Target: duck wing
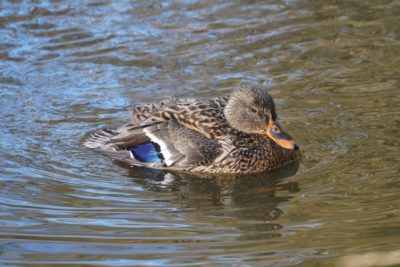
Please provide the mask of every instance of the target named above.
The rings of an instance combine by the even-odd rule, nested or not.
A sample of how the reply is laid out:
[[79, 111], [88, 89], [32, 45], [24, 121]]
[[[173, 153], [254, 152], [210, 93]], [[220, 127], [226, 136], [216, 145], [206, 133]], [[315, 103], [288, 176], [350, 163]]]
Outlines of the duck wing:
[[[178, 152], [169, 141], [169, 134], [165, 123], [156, 123], [140, 129], [131, 123], [128, 123], [116, 129], [103, 129], [97, 131], [84, 141], [84, 146], [94, 149], [98, 152], [111, 158], [137, 166], [142, 166], [162, 169], [164, 165], [172, 165], [183, 156]], [[161, 136], [165, 136], [165, 138], [156, 138]]]
[[173, 121], [167, 121], [163, 122], [154, 122], [150, 124], [139, 126], [129, 123], [115, 130], [101, 130], [96, 132], [85, 141], [84, 145], [91, 148], [111, 158], [128, 163], [132, 165], [148, 167], [160, 169], [180, 169], [200, 165], [208, 165], [221, 153], [220, 146], [216, 140], [210, 140], [194, 130], [188, 129]]
[[154, 114], [155, 114], [161, 110], [161, 109], [166, 108], [173, 106], [190, 104], [199, 101], [199, 100], [194, 99], [190, 99], [173, 98], [169, 99], [163, 100], [157, 103], [141, 104], [131, 108], [131, 113], [132, 121], [137, 123], [141, 123], [150, 118]]
[[155, 168], [182, 169], [200, 165], [206, 166], [226, 155], [232, 148], [226, 135], [230, 128], [224, 116], [223, 111], [227, 101], [227, 97], [207, 99], [174, 99], [164, 100], [158, 103], [138, 106], [131, 110], [133, 121], [114, 130], [100, 130], [86, 140], [84, 145], [112, 158], [134, 165]]
[[209, 139], [225, 139], [231, 129], [224, 116], [224, 109], [228, 99], [228, 97], [216, 97], [218, 98], [194, 100], [196, 99], [175, 99], [159, 104], [152, 104], [135, 107], [132, 111], [132, 115], [136, 120], [142, 122], [136, 127], [144, 127], [153, 123], [172, 121], [177, 123], [183, 127], [197, 132]]

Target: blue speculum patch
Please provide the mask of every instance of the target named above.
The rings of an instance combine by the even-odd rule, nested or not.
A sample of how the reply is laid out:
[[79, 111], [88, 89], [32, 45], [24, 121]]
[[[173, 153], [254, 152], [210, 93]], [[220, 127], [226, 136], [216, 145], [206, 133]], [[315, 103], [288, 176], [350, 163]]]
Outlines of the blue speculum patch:
[[130, 150], [136, 159], [145, 162], [150, 162], [161, 163], [162, 161], [159, 155], [158, 150], [158, 149], [154, 143], [150, 142], [142, 144], [130, 149]]

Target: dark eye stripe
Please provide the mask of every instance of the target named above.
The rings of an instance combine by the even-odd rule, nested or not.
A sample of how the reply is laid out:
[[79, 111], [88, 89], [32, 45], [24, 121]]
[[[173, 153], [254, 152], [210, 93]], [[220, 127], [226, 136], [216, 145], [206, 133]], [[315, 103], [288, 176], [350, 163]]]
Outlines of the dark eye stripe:
[[273, 111], [271, 115], [273, 120], [275, 120], [273, 121], [277, 120], [277, 115], [275, 111]]

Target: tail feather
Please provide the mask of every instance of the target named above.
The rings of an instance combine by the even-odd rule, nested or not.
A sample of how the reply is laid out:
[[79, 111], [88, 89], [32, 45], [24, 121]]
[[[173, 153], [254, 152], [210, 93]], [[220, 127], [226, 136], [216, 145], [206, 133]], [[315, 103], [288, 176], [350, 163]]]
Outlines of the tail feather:
[[84, 141], [83, 145], [87, 147], [92, 149], [96, 149], [105, 146], [109, 143], [111, 139], [116, 133], [116, 131], [111, 129], [103, 129], [97, 131], [91, 135]]

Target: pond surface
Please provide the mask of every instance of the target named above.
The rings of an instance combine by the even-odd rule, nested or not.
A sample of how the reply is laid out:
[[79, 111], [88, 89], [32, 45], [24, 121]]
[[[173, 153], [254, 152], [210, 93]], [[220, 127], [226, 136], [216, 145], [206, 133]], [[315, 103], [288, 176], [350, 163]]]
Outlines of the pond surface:
[[[400, 96], [400, 1], [194, 1], [32, 1], [4, 0], [0, 5], [0, 266], [101, 265], [106, 266], [369, 266], [357, 257], [400, 264], [392, 256], [400, 254]], [[199, 177], [128, 168], [81, 146], [84, 138], [96, 129], [119, 126], [129, 120], [128, 107], [135, 103], [155, 101], [167, 97], [212, 97], [230, 93], [241, 84], [263, 85], [269, 88], [276, 101], [281, 124], [301, 145], [303, 156], [299, 166], [290, 166], [262, 176], [230, 179]]]

